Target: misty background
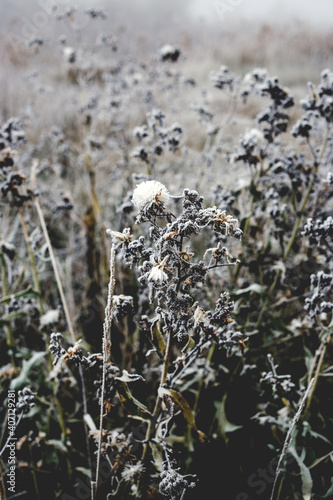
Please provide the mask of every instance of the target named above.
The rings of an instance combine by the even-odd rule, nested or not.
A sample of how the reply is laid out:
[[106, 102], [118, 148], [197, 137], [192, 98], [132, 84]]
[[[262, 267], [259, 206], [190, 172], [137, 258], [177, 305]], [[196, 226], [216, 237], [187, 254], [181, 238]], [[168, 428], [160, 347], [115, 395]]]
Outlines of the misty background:
[[167, 31], [171, 27], [176, 30], [186, 29], [194, 23], [204, 28], [216, 23], [223, 31], [224, 24], [248, 22], [257, 24], [264, 22], [275, 24], [297, 24], [301, 23], [317, 30], [328, 30], [332, 28], [333, 20], [333, 4], [331, 0], [291, 0], [272, 0], [268, 1], [260, 0], [170, 0], [166, 1], [162, 0], [101, 0], [94, 2], [87, 0], [34, 0], [27, 2], [23, 0], [2, 0], [0, 6], [0, 23], [5, 31], [14, 27], [19, 31], [25, 16], [30, 21], [38, 11], [46, 11], [55, 5], [62, 9], [72, 6], [87, 8], [105, 9], [108, 14], [110, 25], [122, 23], [136, 28]]
[[[19, 64], [23, 68], [31, 51], [40, 51], [40, 59], [34, 61], [44, 73], [45, 63], [53, 65], [56, 73], [57, 68], [56, 57], [61, 58], [64, 45], [85, 48], [90, 47], [96, 55], [98, 51], [98, 37], [104, 33], [115, 37], [119, 56], [132, 57], [153, 63], [164, 43], [175, 45], [181, 49], [183, 67], [190, 76], [202, 83], [207, 83], [208, 73], [223, 64], [242, 74], [257, 66], [266, 67], [269, 73], [279, 75], [286, 85], [296, 87], [310, 80], [316, 81], [323, 69], [333, 67], [333, 41], [332, 37], [333, 13], [332, 0], [223, 0], [56, 0], [0, 0], [0, 50], [3, 54], [3, 60], [8, 60], [6, 74], [8, 80], [13, 61], [17, 70]], [[91, 8], [104, 11], [105, 15], [93, 19], [84, 12]], [[43, 46], [36, 44], [31, 49], [31, 40], [42, 38]], [[112, 53], [108, 52], [101, 65], [113, 60]], [[74, 7], [73, 14], [66, 17], [70, 7]]]

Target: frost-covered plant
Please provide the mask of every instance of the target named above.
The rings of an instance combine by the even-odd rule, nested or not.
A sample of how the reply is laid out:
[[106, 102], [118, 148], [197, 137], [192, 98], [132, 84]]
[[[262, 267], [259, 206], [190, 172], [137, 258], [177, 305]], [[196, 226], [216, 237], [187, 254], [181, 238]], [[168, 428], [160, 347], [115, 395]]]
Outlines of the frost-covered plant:
[[[147, 425], [141, 460], [148, 470], [150, 447], [154, 443], [165, 448], [168, 437], [173, 430], [176, 413], [181, 411], [188, 424], [196, 430], [200, 439], [205, 440], [204, 434], [196, 428], [194, 415], [185, 397], [179, 392], [190, 370], [206, 356], [209, 349], [215, 344], [226, 349], [230, 354], [234, 347], [243, 352], [245, 339], [232, 325], [233, 302], [228, 299], [228, 295], [224, 290], [216, 297], [212, 309], [206, 306], [213, 299], [204, 293], [205, 283], [208, 275], [215, 272], [219, 273], [224, 266], [234, 266], [238, 263], [223, 244], [228, 237], [241, 238], [242, 232], [237, 226], [237, 219], [216, 207], [204, 207], [204, 199], [195, 191], [184, 188], [181, 213], [176, 217], [170, 208], [172, 198], [165, 185], [152, 179], [136, 186], [131, 200], [138, 211], [136, 223], [148, 226], [146, 233], [135, 240], [128, 227], [121, 233], [109, 230], [113, 243], [130, 267], [136, 268], [138, 273], [140, 313], [138, 323], [141, 331], [149, 340], [149, 347], [146, 352], [147, 359], [155, 357], [155, 369], [159, 374], [160, 381], [154, 406], [150, 408], [151, 418]], [[166, 463], [170, 464], [161, 473], [160, 492], [174, 499], [181, 498], [187, 486], [187, 481], [172, 469], [166, 452]], [[215, 245], [197, 256], [191, 247], [192, 237], [205, 233], [207, 241], [212, 241]]]

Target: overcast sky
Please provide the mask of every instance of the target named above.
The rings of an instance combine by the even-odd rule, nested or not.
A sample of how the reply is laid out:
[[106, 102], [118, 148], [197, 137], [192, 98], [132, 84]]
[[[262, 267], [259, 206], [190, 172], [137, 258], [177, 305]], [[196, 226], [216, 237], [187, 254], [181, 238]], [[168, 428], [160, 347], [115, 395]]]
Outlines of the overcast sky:
[[224, 21], [231, 22], [237, 19], [245, 19], [255, 21], [270, 21], [270, 22], [298, 20], [308, 23], [317, 27], [333, 27], [333, 0], [191, 0], [192, 12], [195, 17], [201, 17], [209, 20]]

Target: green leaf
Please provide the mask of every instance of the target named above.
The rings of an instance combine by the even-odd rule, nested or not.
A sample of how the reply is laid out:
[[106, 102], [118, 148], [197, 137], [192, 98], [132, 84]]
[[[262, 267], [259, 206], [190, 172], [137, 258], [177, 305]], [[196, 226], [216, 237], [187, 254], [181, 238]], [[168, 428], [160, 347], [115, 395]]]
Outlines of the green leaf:
[[304, 463], [303, 461], [298, 455], [294, 446], [289, 446], [289, 450], [292, 455], [295, 459], [300, 469], [302, 481], [302, 488], [303, 500], [311, 500], [311, 495], [313, 484], [311, 474], [308, 468]]
[[330, 487], [324, 496], [320, 498], [327, 499], [325, 498], [330, 499], [333, 497], [333, 478], [331, 478], [331, 485]]
[[157, 342], [158, 347], [160, 351], [164, 356], [166, 348], [164, 339], [161, 332], [160, 331], [158, 325], [158, 319], [156, 319], [156, 320], [151, 327], [152, 341], [157, 341]]
[[205, 434], [197, 429], [194, 414], [189, 404], [185, 398], [178, 392], [172, 389], [168, 389], [160, 386], [158, 393], [163, 400], [163, 396], [166, 395], [170, 396], [177, 405], [178, 405], [187, 421], [192, 428], [195, 429], [198, 434], [200, 441], [204, 441], [206, 438]]
[[29, 316], [27, 315], [30, 314], [26, 311], [15, 311], [3, 316], [0, 319], [0, 324], [6, 324], [10, 323], [10, 321], [16, 318]]
[[195, 342], [192, 337], [191, 338], [190, 336], [188, 341], [182, 350], [183, 353], [186, 353], [190, 350], [195, 346]]
[[310, 428], [309, 432], [311, 436], [315, 438], [320, 439], [332, 446], [332, 442], [326, 437], [321, 434], [316, 432], [311, 429]]
[[8, 295], [0, 299], [0, 303], [8, 303], [12, 301], [10, 300], [17, 299], [22, 297], [26, 297], [31, 295], [36, 296], [38, 296], [38, 292], [37, 292], [30, 286], [27, 287], [27, 288], [15, 294]]
[[80, 472], [86, 476], [90, 479], [91, 477], [91, 472], [88, 468], [80, 467], [75, 467], [75, 470], [79, 472]]
[[233, 294], [234, 295], [242, 295], [251, 292], [258, 294], [262, 296], [265, 292], [265, 290], [263, 286], [257, 283], [254, 283], [252, 284], [246, 288], [234, 291]]
[[227, 396], [227, 394], [225, 394], [222, 399], [222, 401], [217, 401], [214, 403], [217, 410], [217, 417], [219, 429], [221, 434], [224, 438], [227, 443], [228, 439], [226, 435], [228, 433], [233, 432], [243, 427], [232, 423], [227, 419], [225, 407]]
[[62, 441], [54, 439], [52, 439], [45, 442], [45, 444], [49, 446], [52, 446], [64, 454], [67, 454], [68, 452], [67, 448]]
[[29, 373], [34, 367], [36, 365], [40, 364], [42, 359], [46, 356], [46, 352], [37, 352], [28, 360], [30, 361], [23, 360], [21, 371], [18, 377], [17, 377], [11, 381], [10, 388], [14, 390], [19, 389], [19, 388], [29, 384]]

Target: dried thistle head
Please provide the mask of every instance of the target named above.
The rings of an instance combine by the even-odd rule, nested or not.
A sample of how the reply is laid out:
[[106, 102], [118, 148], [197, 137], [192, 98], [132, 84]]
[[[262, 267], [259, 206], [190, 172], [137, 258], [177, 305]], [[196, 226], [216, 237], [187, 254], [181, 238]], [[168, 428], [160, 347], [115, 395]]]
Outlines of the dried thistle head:
[[140, 212], [145, 213], [150, 209], [154, 209], [159, 211], [163, 210], [168, 203], [170, 196], [167, 187], [158, 181], [152, 180], [143, 182], [136, 187], [133, 193], [132, 202], [136, 209]]

